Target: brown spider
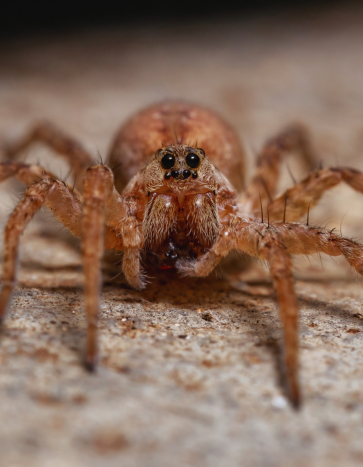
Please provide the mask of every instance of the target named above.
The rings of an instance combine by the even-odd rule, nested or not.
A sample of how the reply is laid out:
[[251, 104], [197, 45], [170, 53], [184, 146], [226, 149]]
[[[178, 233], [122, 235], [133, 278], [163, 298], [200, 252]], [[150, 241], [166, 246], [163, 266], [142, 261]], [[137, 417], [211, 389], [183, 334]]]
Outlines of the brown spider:
[[[300, 402], [298, 375], [298, 305], [294, 288], [290, 255], [323, 252], [333, 256], [343, 255], [359, 273], [363, 275], [363, 247], [354, 241], [327, 230], [295, 222], [317, 203], [324, 191], [343, 181], [359, 192], [363, 192], [363, 173], [347, 168], [313, 170], [308, 177], [275, 198], [277, 180], [284, 154], [296, 149], [310, 170], [315, 160], [306, 131], [300, 125], [289, 128], [268, 141], [258, 156], [256, 173], [245, 190], [244, 183], [244, 154], [234, 131], [216, 114], [204, 108], [184, 102], [175, 101], [158, 104], [135, 115], [121, 128], [112, 146], [108, 161], [113, 170], [102, 164], [92, 165], [92, 157], [75, 141], [48, 124], [41, 124], [17, 143], [5, 145], [4, 152], [10, 161], [0, 163], [0, 181], [14, 175], [28, 186], [24, 195], [6, 224], [2, 292], [0, 300], [0, 324], [14, 286], [19, 237], [35, 213], [45, 204], [74, 235], [81, 238], [85, 281], [85, 305], [88, 321], [86, 363], [88, 369], [94, 369], [97, 355], [97, 321], [101, 281], [100, 262], [105, 248], [123, 251], [122, 269], [129, 283], [138, 290], [146, 286], [140, 262], [149, 260], [159, 268], [176, 268], [182, 275], [206, 277], [231, 250], [237, 250], [268, 261], [278, 301], [283, 330], [286, 383], [290, 399], [296, 408]], [[35, 141], [41, 141], [66, 158], [73, 169], [76, 183], [74, 188], [38, 166], [12, 161], [15, 156]]]

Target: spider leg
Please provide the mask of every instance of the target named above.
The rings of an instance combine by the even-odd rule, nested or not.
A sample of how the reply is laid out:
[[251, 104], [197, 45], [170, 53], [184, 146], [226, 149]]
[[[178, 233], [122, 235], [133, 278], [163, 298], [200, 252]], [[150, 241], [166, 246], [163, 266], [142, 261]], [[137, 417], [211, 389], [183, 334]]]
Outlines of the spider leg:
[[268, 261], [279, 304], [280, 314], [284, 329], [285, 359], [287, 381], [292, 402], [297, 406], [299, 402], [299, 392], [297, 372], [297, 347], [298, 343], [297, 326], [297, 304], [293, 284], [290, 258], [290, 254], [302, 254], [307, 255], [321, 252], [333, 256], [343, 255], [349, 263], [359, 274], [363, 275], [363, 245], [348, 238], [337, 235], [328, 230], [297, 223], [275, 223], [269, 225], [253, 219], [235, 217], [221, 233], [220, 237], [209, 251], [197, 261], [178, 264], [179, 269], [184, 275], [199, 276], [205, 276], [209, 274], [224, 256], [234, 249]]
[[298, 373], [298, 317], [299, 313], [292, 272], [292, 267], [290, 255], [280, 237], [271, 230], [267, 229], [264, 234], [259, 243], [260, 256], [268, 261], [271, 274], [278, 301], [280, 318], [282, 323], [283, 331], [283, 360], [285, 372], [285, 380], [289, 397], [295, 408], [298, 408], [300, 404], [300, 393]]
[[246, 191], [239, 199], [239, 203], [244, 204], [250, 212], [260, 211], [260, 201], [263, 206], [265, 213], [267, 204], [272, 201], [275, 194], [281, 166], [284, 158], [287, 153], [293, 151], [297, 151], [308, 169], [311, 170], [316, 164], [316, 157], [311, 144], [309, 134], [305, 127], [301, 125], [294, 125], [286, 129], [269, 140], [268, 140], [258, 156], [256, 172], [249, 184]]
[[[18, 252], [19, 239], [25, 228], [35, 214], [41, 207], [46, 202], [47, 198], [54, 198], [55, 202], [48, 200], [49, 205], [68, 228], [76, 235], [80, 233], [77, 226], [81, 219], [80, 203], [79, 199], [61, 182], [48, 177], [44, 177], [27, 188], [23, 198], [16, 207], [6, 224], [5, 233], [4, 258], [3, 265], [3, 287], [0, 299], [0, 322], [2, 321], [16, 280], [16, 267]], [[65, 218], [69, 221], [64, 222]], [[69, 214], [72, 209], [72, 215]]]
[[[85, 364], [87, 369], [91, 371], [95, 369], [97, 358], [97, 323], [100, 299], [101, 279], [101, 261], [105, 247], [124, 251], [123, 268], [126, 278], [132, 286], [139, 288], [143, 287], [139, 257], [140, 239], [137, 233], [137, 220], [134, 216], [128, 215], [129, 207], [124, 199], [119, 195], [114, 186], [114, 177], [111, 169], [103, 165], [98, 165], [87, 169], [84, 186], [82, 225], [82, 247], [83, 265], [85, 280], [85, 305], [88, 324], [87, 333], [86, 356]], [[132, 264], [127, 263], [132, 254], [134, 260]]]
[[328, 168], [312, 172], [302, 182], [298, 183], [281, 195], [276, 198], [269, 204], [268, 209], [270, 220], [272, 222], [282, 221], [284, 219], [290, 222], [295, 221], [306, 215], [308, 208], [312, 208], [318, 203], [324, 192], [332, 188], [342, 182], [346, 183], [358, 192], [363, 193], [363, 174], [357, 170], [349, 168], [338, 167], [336, 168]]
[[359, 274], [363, 275], [363, 245], [346, 237], [340, 236], [335, 234], [331, 231], [318, 227], [308, 226], [305, 224], [291, 223], [275, 223], [273, 226], [274, 230], [278, 233], [291, 254], [301, 254], [308, 255], [318, 253], [324, 253], [333, 256], [339, 256], [343, 255], [349, 263]]
[[88, 324], [87, 331], [86, 357], [85, 362], [86, 368], [92, 371], [95, 369], [97, 354], [97, 321], [100, 301], [101, 283], [101, 261], [104, 250], [104, 238], [106, 202], [111, 197], [113, 189], [113, 174], [106, 166], [98, 165], [87, 170], [84, 187], [84, 200], [82, 222], [82, 252], [83, 260], [85, 299], [85, 306]]
[[0, 324], [2, 324], [10, 297], [15, 284], [16, 268], [16, 262], [18, 254], [18, 243], [20, 235], [23, 233], [25, 227], [42, 205], [50, 189], [50, 184], [46, 181], [42, 181], [37, 184], [32, 186], [26, 190], [23, 200], [17, 206], [7, 223], [5, 231], [5, 243], [3, 269], [3, 286], [0, 298]]
[[[0, 182], [12, 176], [16, 176], [19, 180], [28, 186], [23, 199], [13, 213], [8, 221], [7, 228], [18, 208], [20, 209], [21, 203], [25, 203], [23, 209], [26, 211], [28, 204], [25, 200], [30, 196], [29, 193], [33, 193], [42, 186], [50, 186], [46, 194], [43, 202], [75, 236], [80, 237], [81, 231], [80, 227], [82, 199], [80, 194], [77, 190], [73, 190], [68, 184], [57, 179], [49, 172], [36, 165], [32, 165], [18, 162], [7, 161], [0, 164]], [[22, 226], [22, 233], [26, 225]], [[35, 214], [36, 210], [31, 216]]]
[[[106, 225], [118, 232], [120, 245], [112, 247], [124, 251], [122, 262], [122, 270], [129, 284], [134, 288], [140, 290], [145, 287], [145, 277], [140, 262], [140, 251], [143, 245], [143, 238], [141, 228], [143, 223], [135, 216], [134, 212], [137, 208], [137, 203], [131, 199], [124, 198], [119, 194], [113, 185], [112, 195], [109, 198], [105, 208], [105, 213]], [[110, 168], [109, 170], [113, 178], [113, 174]]]
[[[2, 163], [0, 167], [0, 181], [12, 175], [16, 175], [24, 182], [32, 183], [26, 190], [23, 197], [9, 218], [5, 230], [5, 238], [3, 272], [3, 287], [0, 299], [0, 324], [3, 320], [8, 303], [16, 281], [16, 268], [19, 239], [25, 228], [37, 211], [45, 204], [74, 235], [83, 239], [84, 243], [83, 253], [86, 281], [86, 304], [87, 314], [90, 318], [91, 337], [87, 341], [93, 343], [92, 332], [94, 333], [94, 311], [98, 298], [94, 296], [98, 289], [95, 284], [100, 277], [100, 273], [98, 269], [99, 256], [103, 251], [104, 246], [110, 248], [123, 249], [122, 239], [112, 227], [101, 222], [108, 217], [107, 211], [104, 207], [105, 200], [111, 199], [113, 202], [113, 176], [111, 171], [103, 166], [94, 167], [87, 176], [85, 203], [83, 208], [81, 196], [65, 183], [39, 172], [40, 167], [16, 163]], [[94, 176], [95, 172], [105, 174], [99, 180]], [[103, 207], [99, 215], [99, 205]], [[90, 345], [90, 349], [95, 349], [95, 346]], [[98, 244], [102, 241], [101, 248]], [[87, 360], [92, 362], [92, 357]]]
[[93, 164], [93, 159], [89, 153], [74, 139], [63, 133], [59, 129], [47, 122], [41, 122], [35, 126], [27, 133], [17, 141], [5, 143], [1, 146], [6, 159], [14, 159], [19, 153], [23, 151], [35, 142], [41, 142], [53, 149], [57, 153], [65, 157], [73, 170], [78, 188], [82, 187], [85, 170]]
[[47, 176], [49, 176], [56, 180], [56, 177], [48, 171], [37, 165], [27, 164], [20, 162], [7, 161], [0, 163], [0, 182], [1, 182], [13, 176], [15, 176], [22, 182], [27, 185], [34, 183]]
[[[128, 203], [118, 193], [114, 186], [107, 198], [104, 210], [106, 228], [105, 233], [105, 247], [109, 249], [124, 250], [123, 265], [122, 269], [130, 285], [137, 289], [142, 289], [145, 285], [142, 269], [140, 263], [140, 249], [143, 245], [139, 227], [141, 222], [131, 213], [135, 206], [132, 201]], [[51, 191], [46, 199], [46, 204], [56, 215], [63, 224], [77, 237], [81, 237], [82, 197], [79, 192], [63, 182], [56, 182], [67, 188], [60, 197], [59, 190]], [[44, 170], [39, 166], [9, 161], [0, 164], [0, 182], [12, 176], [16, 176], [19, 180], [28, 185], [48, 177], [56, 179], [51, 173]], [[102, 165], [93, 167], [102, 167], [108, 171], [114, 180], [111, 170]]]
[[[50, 172], [37, 165], [34, 165], [17, 162], [7, 161], [0, 164], [0, 182], [15, 175], [20, 181], [29, 186], [42, 180], [50, 179], [55, 183], [55, 187], [49, 192], [45, 200], [45, 204], [72, 233], [74, 235], [80, 238], [81, 234], [82, 202], [82, 195], [68, 184], [59, 180]], [[105, 247], [109, 249], [123, 249], [122, 239], [118, 235], [120, 220], [118, 216], [114, 217], [114, 212], [122, 212], [122, 201], [120, 196], [114, 189], [111, 195], [107, 201], [107, 208], [105, 211], [106, 224], [105, 239]]]
[[199, 276], [205, 276], [209, 274], [224, 256], [234, 249], [268, 261], [279, 305], [280, 316], [283, 327], [284, 341], [284, 367], [286, 371], [286, 380], [288, 393], [291, 401], [295, 407], [299, 407], [300, 399], [298, 377], [298, 306], [293, 281], [290, 255], [284, 243], [278, 233], [274, 230], [274, 226], [262, 223], [254, 219], [234, 218], [229, 227], [225, 228], [217, 241], [209, 252], [196, 261], [187, 263], [179, 263], [178, 268], [184, 275]]

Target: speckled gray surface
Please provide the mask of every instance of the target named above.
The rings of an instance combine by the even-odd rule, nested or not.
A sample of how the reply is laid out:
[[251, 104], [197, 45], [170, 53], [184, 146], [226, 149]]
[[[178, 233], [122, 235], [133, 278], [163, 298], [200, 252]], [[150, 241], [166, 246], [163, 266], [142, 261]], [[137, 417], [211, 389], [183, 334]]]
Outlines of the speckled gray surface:
[[[131, 290], [120, 277], [113, 281], [106, 266], [100, 323], [101, 364], [97, 375], [86, 374], [81, 365], [85, 323], [82, 306], [82, 277], [78, 244], [44, 211], [29, 227], [22, 240], [19, 280], [0, 345], [0, 465], [9, 466], [201, 466], [308, 466], [363, 465], [363, 342], [362, 281], [343, 262], [324, 259], [301, 260], [296, 264], [297, 288], [301, 312], [301, 378], [305, 405], [298, 414], [289, 408], [279, 383], [278, 358], [280, 325], [266, 272], [258, 263], [252, 270], [230, 278], [214, 277], [204, 281], [157, 275], [144, 293]], [[48, 118], [80, 139], [93, 154], [104, 154], [116, 129], [134, 110], [166, 97], [185, 97], [216, 109], [235, 125], [249, 150], [250, 168], [254, 152], [267, 137], [292, 120], [304, 121], [311, 127], [316, 145], [325, 166], [341, 163], [363, 169], [363, 58], [363, 11], [345, 10], [298, 18], [286, 17], [186, 26], [99, 31], [17, 41], [2, 47], [0, 66], [0, 135], [14, 138], [38, 119]], [[344, 214], [343, 234], [361, 237], [363, 199], [343, 186], [330, 192], [311, 216], [311, 222], [339, 227]], [[23, 187], [13, 181], [2, 184], [0, 210], [1, 230]], [[40, 146], [28, 153], [27, 160], [38, 160], [57, 173], [67, 174], [66, 166]], [[290, 183], [284, 168], [282, 184]], [[290, 162], [297, 178], [300, 171]]]

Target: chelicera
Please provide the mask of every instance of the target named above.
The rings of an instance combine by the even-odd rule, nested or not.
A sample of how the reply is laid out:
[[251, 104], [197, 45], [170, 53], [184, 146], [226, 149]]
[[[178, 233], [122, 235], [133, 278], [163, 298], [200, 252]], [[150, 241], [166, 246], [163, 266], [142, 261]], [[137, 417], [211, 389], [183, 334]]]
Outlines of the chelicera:
[[[268, 261], [277, 297], [283, 329], [284, 359], [286, 385], [291, 402], [297, 407], [301, 401], [298, 374], [298, 307], [292, 275], [291, 255], [323, 252], [333, 256], [343, 255], [359, 273], [363, 275], [363, 248], [359, 243], [324, 229], [296, 222], [316, 205], [324, 192], [343, 181], [359, 192], [363, 192], [363, 174], [356, 170], [341, 167], [312, 170], [317, 163], [306, 130], [300, 126], [289, 127], [268, 141], [258, 155], [256, 173], [245, 186], [244, 152], [233, 129], [215, 113], [202, 107], [181, 101], [161, 103], [143, 110], [130, 119], [117, 134], [110, 151], [107, 165], [94, 165], [92, 156], [74, 140], [48, 124], [39, 124], [19, 141], [3, 145], [3, 151], [7, 161], [0, 164], [0, 180], [15, 176], [27, 186], [24, 196], [11, 215], [6, 225], [2, 293], [0, 299], [0, 322], [2, 322], [16, 279], [15, 269], [19, 238], [25, 227], [42, 205], [46, 205], [73, 234], [81, 239], [85, 281], [85, 306], [88, 322], [86, 356], [86, 368], [94, 370], [97, 358], [97, 322], [101, 281], [100, 262], [105, 248], [123, 251], [122, 270], [128, 282], [137, 290], [145, 287], [145, 269], [150, 262], [159, 269], [174, 268], [183, 275], [204, 277], [211, 273], [223, 257], [234, 249]], [[15, 161], [16, 156], [35, 141], [41, 141], [66, 158], [73, 170], [75, 188], [38, 166]], [[286, 153], [296, 151], [311, 172], [308, 177], [280, 195], [275, 194], [281, 165]]]

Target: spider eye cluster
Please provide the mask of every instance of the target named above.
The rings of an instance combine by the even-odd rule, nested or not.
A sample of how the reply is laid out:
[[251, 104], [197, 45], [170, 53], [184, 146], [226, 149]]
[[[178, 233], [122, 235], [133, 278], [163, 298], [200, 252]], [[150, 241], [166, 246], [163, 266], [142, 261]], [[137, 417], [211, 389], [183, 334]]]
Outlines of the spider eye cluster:
[[[196, 169], [200, 166], [201, 162], [201, 156], [194, 152], [195, 151], [191, 151], [186, 154], [184, 161], [177, 159], [177, 155], [172, 152], [167, 152], [163, 154], [160, 160], [160, 163], [163, 169], [166, 170], [164, 177], [167, 180], [172, 177], [179, 180], [185, 180], [191, 176], [194, 179], [198, 178], [198, 173]], [[204, 154], [203, 150], [199, 149], [199, 151]]]

